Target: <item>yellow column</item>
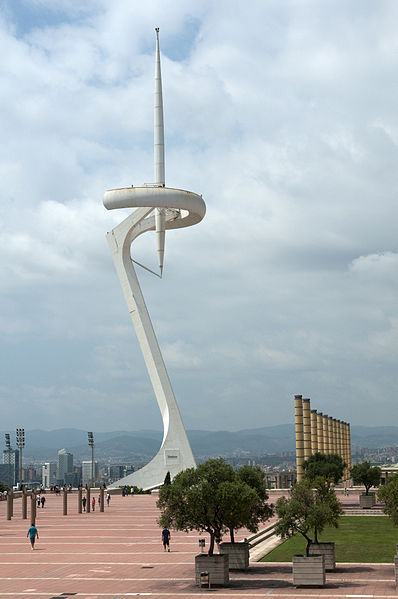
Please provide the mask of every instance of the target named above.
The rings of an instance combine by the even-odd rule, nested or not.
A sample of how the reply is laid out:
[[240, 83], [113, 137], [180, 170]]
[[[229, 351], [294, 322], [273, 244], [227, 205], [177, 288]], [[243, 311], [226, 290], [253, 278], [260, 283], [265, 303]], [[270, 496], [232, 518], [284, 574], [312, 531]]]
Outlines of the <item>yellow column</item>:
[[337, 421], [334, 417], [332, 420], [332, 428], [333, 448], [333, 452], [334, 454], [338, 454], [338, 448], [337, 429]]
[[324, 454], [327, 455], [329, 454], [328, 432], [328, 415], [324, 414], [323, 417], [323, 432], [324, 450]]
[[296, 457], [297, 479], [298, 483], [303, 477], [303, 468], [302, 466], [304, 458], [303, 426], [303, 414], [302, 395], [295, 395], [294, 401], [295, 407], [295, 419], [296, 441]]
[[303, 429], [304, 451], [304, 460], [308, 460], [311, 455], [311, 426], [310, 403], [310, 398], [302, 398], [303, 412]]
[[335, 453], [333, 451], [333, 417], [329, 416], [328, 419], [328, 442], [329, 454]]
[[312, 455], [318, 452], [318, 443], [317, 422], [317, 411], [315, 410], [311, 410], [311, 451]]
[[324, 449], [323, 430], [323, 414], [319, 412], [317, 414], [317, 426], [318, 446], [318, 452], [320, 453], [324, 453]]
[[348, 477], [349, 479], [348, 465], [347, 438], [347, 425], [346, 421], [341, 423], [342, 427], [342, 431], [341, 429], [342, 435], [343, 455], [343, 459], [347, 465], [346, 466], [344, 472], [344, 477], [346, 481]]
[[338, 418], [336, 421], [336, 432], [337, 448], [337, 452], [336, 452], [342, 459], [342, 452], [341, 433], [341, 422]]
[[351, 457], [351, 440], [350, 425], [351, 424], [347, 423], [347, 438], [348, 444], [347, 442], [348, 448], [347, 446], [348, 452], [347, 450], [348, 456], [348, 474], [350, 478], [350, 470], [352, 466]]

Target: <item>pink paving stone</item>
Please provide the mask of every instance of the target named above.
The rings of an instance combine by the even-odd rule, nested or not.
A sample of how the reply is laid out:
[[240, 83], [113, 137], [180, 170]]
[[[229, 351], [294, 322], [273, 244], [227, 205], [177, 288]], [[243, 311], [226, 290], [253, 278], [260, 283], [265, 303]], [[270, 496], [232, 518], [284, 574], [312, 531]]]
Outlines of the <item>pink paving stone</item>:
[[[156, 495], [127, 497], [112, 496], [110, 508], [106, 507], [104, 513], [77, 514], [77, 494], [68, 495], [69, 516], [62, 516], [62, 498], [46, 493], [46, 508], [37, 510], [37, 525], [40, 537], [35, 551], [31, 551], [26, 534], [30, 521], [21, 519], [21, 500], [15, 500], [13, 521], [6, 521], [6, 502], [0, 502], [0, 598], [17, 599], [24, 597], [45, 599], [75, 597], [79, 599], [121, 599], [127, 597], [148, 595], [154, 598], [176, 597], [182, 599], [210, 592], [194, 586], [194, 558], [198, 551], [198, 538], [206, 535], [195, 532], [188, 534], [172, 531], [171, 553], [164, 552], [161, 544], [160, 529], [157, 523]], [[320, 589], [296, 589], [292, 584], [291, 565], [278, 563], [251, 564], [248, 573], [231, 573], [231, 586], [225, 589], [216, 589], [209, 591], [219, 596], [250, 597], [263, 597], [271, 594], [276, 597], [292, 597], [296, 596], [321, 597], [373, 596], [383, 598], [398, 596], [395, 589], [393, 565], [346, 564], [338, 566], [338, 571], [327, 575], [327, 587]], [[356, 497], [343, 498], [345, 503], [355, 503]], [[241, 530], [237, 539], [242, 539], [247, 533]]]

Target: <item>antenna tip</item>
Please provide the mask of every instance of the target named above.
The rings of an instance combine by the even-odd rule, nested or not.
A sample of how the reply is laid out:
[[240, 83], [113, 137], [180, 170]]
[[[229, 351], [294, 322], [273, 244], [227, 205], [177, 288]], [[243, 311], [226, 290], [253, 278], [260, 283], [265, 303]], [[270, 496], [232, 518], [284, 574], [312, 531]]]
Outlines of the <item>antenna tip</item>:
[[156, 27], [155, 30], [158, 35], [159, 32], [159, 27]]

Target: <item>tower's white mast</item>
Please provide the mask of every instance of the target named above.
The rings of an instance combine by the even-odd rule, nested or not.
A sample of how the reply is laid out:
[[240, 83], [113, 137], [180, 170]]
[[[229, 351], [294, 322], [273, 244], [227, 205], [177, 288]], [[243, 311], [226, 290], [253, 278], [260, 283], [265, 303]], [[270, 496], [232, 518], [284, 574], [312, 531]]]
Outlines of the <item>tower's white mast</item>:
[[[160, 58], [159, 41], [159, 28], [156, 28], [156, 48], [155, 71], [154, 108], [154, 166], [155, 186], [165, 187], [165, 168], [164, 145], [164, 129], [163, 110], [162, 87]], [[162, 276], [164, 260], [165, 238], [165, 208], [155, 208], [156, 235], [156, 241], [160, 274]]]

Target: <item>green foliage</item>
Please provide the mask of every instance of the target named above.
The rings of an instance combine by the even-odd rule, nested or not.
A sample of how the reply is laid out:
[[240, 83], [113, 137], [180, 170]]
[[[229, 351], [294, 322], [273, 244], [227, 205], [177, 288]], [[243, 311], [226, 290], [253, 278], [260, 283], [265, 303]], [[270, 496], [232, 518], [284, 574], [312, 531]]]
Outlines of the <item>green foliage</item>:
[[[245, 526], [252, 530], [257, 530], [260, 514], [270, 514], [263, 506], [265, 499], [259, 497], [257, 491], [239, 477], [232, 467], [222, 459], [209, 459], [195, 469], [191, 468], [177, 474], [170, 485], [164, 485], [160, 490], [157, 504], [162, 513], [159, 522], [160, 526], [165, 526], [184, 531], [198, 530], [207, 532], [210, 536], [209, 556], [213, 554], [215, 539], [220, 537], [224, 532]], [[254, 478], [259, 482], [257, 473]], [[241, 476], [249, 476], [244, 472]]]
[[[257, 496], [253, 502], [247, 505], [247, 516], [241, 526], [236, 526], [233, 528], [239, 528], [244, 526], [251, 532], [257, 532], [260, 523], [264, 522], [270, 518], [273, 514], [273, 505], [268, 505], [268, 495], [266, 485], [265, 473], [260, 466], [250, 466], [246, 465], [239, 468], [236, 473], [237, 479], [248, 485], [251, 489], [255, 491]], [[233, 543], [233, 535], [232, 528], [230, 528], [231, 534], [231, 540]]]
[[284, 538], [288, 538], [299, 533], [307, 540], [306, 552], [308, 556], [311, 543], [318, 543], [318, 536], [327, 525], [337, 527], [339, 519], [343, 512], [341, 505], [337, 498], [333, 489], [325, 478], [319, 477], [312, 481], [305, 479], [295, 485], [290, 494], [290, 498], [283, 497], [279, 498], [276, 504], [276, 511], [279, 518], [275, 526], [275, 532]]
[[170, 471], [168, 471], [165, 477], [164, 482], [163, 484], [166, 485], [170, 485], [171, 483], [171, 478]]
[[381, 469], [375, 465], [373, 468], [369, 462], [364, 462], [362, 463], [356, 464], [352, 467], [350, 472], [354, 482], [354, 484], [363, 484], [365, 487], [365, 494], [368, 495], [369, 491], [372, 486], [376, 487], [380, 484], [381, 474]]
[[342, 459], [340, 455], [336, 454], [326, 454], [316, 453], [311, 455], [309, 459], [303, 462], [304, 476], [310, 480], [313, 481], [320, 476], [335, 484], [339, 482], [343, 476], [344, 470], [347, 466]]
[[[331, 527], [326, 527], [320, 536], [319, 542], [335, 542], [335, 556], [337, 562], [364, 563], [393, 563], [397, 539], [396, 529], [389, 518], [370, 516], [343, 516], [340, 521], [338, 529]], [[268, 562], [291, 562], [293, 554], [302, 554], [305, 550], [305, 541], [300, 534], [290, 538], [264, 557], [261, 561]]]
[[379, 488], [378, 495], [379, 500], [385, 503], [383, 510], [391, 519], [394, 525], [398, 527], [398, 474], [394, 474], [388, 481], [386, 485]]
[[9, 489], [8, 488], [6, 485], [0, 484], [0, 492], [3, 492]]

